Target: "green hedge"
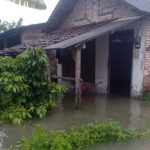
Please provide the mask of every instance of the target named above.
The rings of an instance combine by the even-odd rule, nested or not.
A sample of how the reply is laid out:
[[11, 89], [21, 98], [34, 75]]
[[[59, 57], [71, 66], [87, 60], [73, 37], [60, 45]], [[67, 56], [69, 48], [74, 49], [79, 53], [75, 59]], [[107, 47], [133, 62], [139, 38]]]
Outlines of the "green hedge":
[[59, 84], [49, 82], [48, 77], [48, 75], [46, 71], [46, 66], [48, 62], [48, 59], [46, 55], [44, 50], [39, 48], [30, 48], [16, 57], [17, 58], [5, 57], [0, 57], [0, 110], [1, 114], [0, 115], [1, 119], [5, 121], [9, 121], [16, 124], [21, 124], [22, 122], [35, 116], [42, 118], [45, 116], [48, 110], [55, 106], [58, 96], [63, 96], [67, 89], [63, 86], [57, 85]]
[[142, 98], [142, 100], [146, 101], [150, 101], [150, 93], [145, 93]]
[[17, 149], [18, 150], [75, 150], [88, 149], [90, 145], [91, 146], [97, 143], [118, 142], [120, 142], [138, 138], [144, 137], [148, 135], [150, 131], [139, 131], [131, 129], [125, 129], [121, 127], [119, 123], [111, 120], [110, 120], [106, 122], [100, 122], [92, 123], [86, 126], [83, 126], [79, 128], [73, 127], [68, 131], [57, 131], [59, 130], [51, 131], [47, 131], [40, 126], [38, 125], [34, 131], [31, 139], [24, 137], [19, 141], [15, 147], [11, 147], [9, 150]]

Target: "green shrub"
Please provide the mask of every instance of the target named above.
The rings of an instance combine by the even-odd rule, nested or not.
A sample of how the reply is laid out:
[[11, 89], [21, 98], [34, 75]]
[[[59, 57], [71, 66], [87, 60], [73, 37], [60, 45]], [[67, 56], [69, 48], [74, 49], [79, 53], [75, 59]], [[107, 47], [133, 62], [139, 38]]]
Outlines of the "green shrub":
[[5, 108], [11, 105], [12, 103], [17, 104], [26, 103], [26, 97], [29, 93], [29, 86], [25, 83], [25, 79], [26, 80], [24, 76], [17, 75], [16, 73], [8, 72], [3, 72], [0, 76], [0, 81], [1, 97], [1, 106], [3, 106]]
[[32, 118], [32, 117], [29, 110], [28, 110], [22, 106], [17, 105], [13, 105], [9, 107], [4, 111], [4, 112], [1, 117], [3, 118], [1, 119], [8, 121], [8, 120], [15, 124], [20, 124], [24, 122], [24, 120], [26, 120]]
[[[139, 131], [131, 129], [125, 129], [121, 127], [119, 123], [111, 120], [110, 120], [106, 122], [98, 122], [90, 124], [86, 126], [83, 126], [79, 128], [73, 127], [68, 131], [47, 131], [40, 126], [38, 125], [34, 131], [33, 132], [32, 137], [31, 139], [24, 137], [18, 142], [14, 149], [21, 150], [78, 150], [87, 149], [94, 144], [98, 143], [115, 142], [121, 142], [126, 141], [131, 139], [140, 138], [147, 136], [150, 133], [146, 131]], [[13, 150], [13, 146], [11, 149]]]
[[37, 117], [43, 118], [47, 113], [47, 111], [56, 105], [56, 101], [59, 96], [64, 96], [64, 93], [68, 90], [64, 86], [49, 82], [47, 73], [46, 72], [46, 67], [45, 67], [48, 62], [48, 59], [43, 49], [37, 48], [31, 48], [22, 53], [15, 58], [7, 57], [0, 57], [0, 104], [1, 118], [6, 121], [9, 121], [16, 124], [19, 124], [28, 119], [34, 116], [39, 116]]
[[146, 101], [150, 101], [150, 93], [148, 93], [144, 94], [144, 96], [142, 98], [142, 100]]

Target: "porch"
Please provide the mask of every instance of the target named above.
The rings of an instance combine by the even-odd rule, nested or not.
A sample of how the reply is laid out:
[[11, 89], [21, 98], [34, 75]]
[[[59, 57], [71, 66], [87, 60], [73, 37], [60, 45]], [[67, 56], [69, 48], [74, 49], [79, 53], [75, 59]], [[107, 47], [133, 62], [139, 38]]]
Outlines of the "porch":
[[[133, 97], [137, 97], [142, 95], [143, 71], [143, 55], [144, 51], [145, 35], [144, 33], [145, 29], [144, 22], [138, 18], [131, 18], [129, 19], [121, 20], [113, 22], [91, 30], [69, 39], [46, 47], [47, 53], [49, 54], [51, 50], [56, 51], [57, 63], [57, 70], [55, 75], [51, 76], [53, 79], [57, 79], [58, 83], [62, 83], [63, 80], [73, 83], [75, 91], [76, 98], [75, 103], [76, 106], [79, 106], [81, 102], [81, 89], [83, 83], [89, 83], [92, 87], [92, 92], [100, 93], [105, 94], [124, 94]], [[76, 29], [78, 33], [79, 30]]]

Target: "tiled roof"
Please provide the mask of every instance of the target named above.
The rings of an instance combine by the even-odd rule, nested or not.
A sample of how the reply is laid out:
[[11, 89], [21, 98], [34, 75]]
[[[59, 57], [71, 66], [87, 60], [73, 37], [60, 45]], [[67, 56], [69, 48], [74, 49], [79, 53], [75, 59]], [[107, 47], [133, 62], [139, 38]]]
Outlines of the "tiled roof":
[[150, 13], [150, 0], [125, 0], [125, 1], [139, 10], [147, 13]]
[[[79, 0], [59, 0], [59, 1], [52, 14], [49, 19], [45, 28], [46, 31], [52, 31], [58, 29], [59, 27], [69, 14], [72, 12], [73, 8]], [[123, 0], [126, 2], [130, 5], [134, 7], [138, 10], [142, 12], [150, 13], [150, 0]]]
[[30, 41], [31, 42], [23, 43], [23, 44], [8, 48], [3, 49], [5, 50], [0, 50], [0, 55], [10, 55], [14, 56], [29, 48], [34, 47], [40, 47], [44, 48], [50, 45], [58, 43], [69, 39], [85, 33], [97, 28], [105, 25], [110, 23], [111, 22], [115, 20], [113, 19], [114, 20], [109, 20], [97, 23], [93, 23], [86, 25], [84, 25], [76, 27], [60, 29], [45, 35], [42, 39]]

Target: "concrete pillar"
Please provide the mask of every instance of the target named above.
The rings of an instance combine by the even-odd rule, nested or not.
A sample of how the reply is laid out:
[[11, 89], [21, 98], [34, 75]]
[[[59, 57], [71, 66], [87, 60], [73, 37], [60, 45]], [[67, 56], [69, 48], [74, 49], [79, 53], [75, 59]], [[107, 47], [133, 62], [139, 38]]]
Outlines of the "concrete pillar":
[[[62, 77], [62, 64], [59, 64], [57, 59], [57, 75], [58, 77]], [[62, 78], [59, 78], [58, 80], [58, 84], [61, 84], [62, 82]]]
[[58, 84], [61, 84], [62, 82], [62, 51], [61, 50], [57, 50], [56, 52], [57, 62], [57, 76], [59, 77], [58, 80]]
[[108, 92], [108, 65], [109, 49], [109, 35], [108, 34], [101, 36], [96, 39], [96, 53], [95, 70], [95, 84], [100, 83], [98, 82], [102, 82], [102, 83], [97, 85], [96, 88], [96, 92], [98, 93], [107, 94]]
[[145, 44], [145, 38], [146, 28], [146, 24], [144, 20], [140, 20], [138, 24], [136, 25], [135, 30], [135, 37], [138, 36], [142, 37], [141, 38], [141, 44], [140, 48], [135, 48], [135, 46], [134, 44], [133, 57], [132, 73], [131, 90], [131, 97], [137, 97], [142, 96], [143, 92], [143, 85], [144, 69], [144, 60]]

